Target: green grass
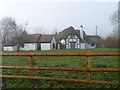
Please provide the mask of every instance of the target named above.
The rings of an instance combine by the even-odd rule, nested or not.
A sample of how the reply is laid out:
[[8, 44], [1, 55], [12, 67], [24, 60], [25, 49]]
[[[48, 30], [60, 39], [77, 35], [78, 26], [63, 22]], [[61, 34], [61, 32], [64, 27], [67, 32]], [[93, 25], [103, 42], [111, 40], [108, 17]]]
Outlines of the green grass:
[[[42, 80], [38, 80], [20, 79], [3, 79], [3, 88], [41, 88], [117, 88], [120, 86], [114, 85], [110, 85], [104, 84], [106, 85], [100, 84], [90, 84], [80, 83], [62, 82], [54, 81]], [[69, 57], [67, 56], [59, 57], [53, 56], [55, 57], [50, 57], [40, 56], [42, 57], [35, 56], [37, 57], [33, 57], [34, 66], [38, 66], [57, 67], [65, 67], [80, 68], [85, 67], [86, 61], [86, 57], [73, 56]], [[32, 75], [34, 76], [53, 77], [65, 78], [82, 79], [86, 79], [87, 77], [87, 76], [86, 72], [70, 71], [50, 71], [46, 70], [42, 71], [35, 70], [37, 71], [33, 71]], [[92, 67], [101, 68], [118, 68], [118, 57], [108, 56], [103, 56], [99, 57], [91, 57], [90, 59], [92, 63], [91, 64]], [[15, 57], [11, 57], [7, 56], [9, 57], [2, 57], [2, 65], [8, 66], [6, 65], [13, 66], [28, 66], [28, 63], [29, 57]], [[105, 73], [99, 72], [94, 72], [96, 73], [92, 73], [92, 79], [98, 80], [115, 81], [119, 81], [118, 74], [118, 72], [103, 72]], [[29, 70], [15, 70], [3, 69], [2, 74], [5, 75], [28, 75]], [[75, 49], [77, 50], [57, 50], [39, 51], [34, 51], [32, 52], [47, 53], [54, 53], [73, 52], [86, 52], [86, 50], [81, 50]], [[119, 50], [117, 49], [113, 49], [105, 48], [103, 49], [100, 48], [96, 49], [91, 49], [91, 51], [96, 52], [116, 52]], [[14, 53], [12, 52], [4, 52], [7, 53]], [[26, 53], [28, 51], [22, 51]]]

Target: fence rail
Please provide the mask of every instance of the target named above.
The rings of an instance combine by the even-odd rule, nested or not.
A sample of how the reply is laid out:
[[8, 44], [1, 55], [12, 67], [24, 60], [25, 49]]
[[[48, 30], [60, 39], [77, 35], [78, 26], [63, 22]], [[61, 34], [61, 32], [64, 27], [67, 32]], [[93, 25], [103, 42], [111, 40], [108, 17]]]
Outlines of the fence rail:
[[[120, 52], [100, 52], [94, 53], [96, 52], [91, 52], [90, 50], [86, 50], [88, 51], [84, 53], [31, 53], [33, 52], [25, 53], [0, 53], [0, 56], [26, 56], [30, 57], [29, 60], [29, 66], [0, 66], [0, 68], [5, 69], [13, 69], [18, 70], [16, 69], [25, 70], [29, 70], [28, 74], [30, 75], [28, 76], [20, 76], [4, 75], [0, 75], [0, 78], [19, 78], [34, 79], [50, 80], [59, 81], [70, 82], [85, 83], [91, 83], [106, 84], [120, 85], [120, 82], [116, 82], [104, 81], [92, 80], [91, 77], [92, 76], [91, 72], [120, 72], [120, 68], [92, 68], [91, 65], [90, 57], [99, 56], [120, 56]], [[33, 59], [32, 57], [34, 56], [86, 56], [87, 60], [86, 63], [86, 67], [84, 68], [72, 68], [56, 67], [37, 67], [32, 65]], [[33, 78], [32, 73], [35, 70], [53, 70], [68, 71], [75, 71], [86, 72], [88, 73], [87, 77], [88, 75], [87, 79], [83, 80], [75, 79], [59, 78], [43, 77], [38, 77], [34, 76]]]
[[55, 70], [68, 71], [75, 71], [88, 72], [120, 72], [120, 69], [116, 68], [68, 68], [58, 67], [52, 68], [54, 67], [36, 67], [22, 66], [0, 66], [0, 68], [5, 69], [16, 69], [29, 70]]
[[118, 52], [96, 52], [98, 53], [92, 52], [88, 52], [88, 51], [85, 53], [69, 53], [71, 52], [67, 53], [6, 53], [0, 54], [0, 56], [89, 56], [87, 57], [94, 56], [120, 56], [120, 53]]

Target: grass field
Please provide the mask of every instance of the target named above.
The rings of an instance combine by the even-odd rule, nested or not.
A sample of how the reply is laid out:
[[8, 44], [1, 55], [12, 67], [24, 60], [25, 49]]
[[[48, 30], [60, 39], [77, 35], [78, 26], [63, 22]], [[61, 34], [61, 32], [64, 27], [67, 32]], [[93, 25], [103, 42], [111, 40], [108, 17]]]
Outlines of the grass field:
[[[20, 79], [3, 79], [3, 88], [119, 88], [120, 86], [115, 85], [99, 84], [90, 84], [80, 83], [62, 82], [54, 81], [42, 80], [38, 80]], [[50, 57], [40, 56], [42, 57], [35, 56], [37, 57], [33, 57], [34, 66], [40, 66], [57, 67], [65, 67], [80, 68], [85, 66], [86, 62], [86, 57], [73, 56], [69, 57], [67, 56], [59, 57], [53, 56], [55, 57]], [[86, 79], [87, 75], [85, 72], [71, 71], [47, 71], [43, 70], [45, 71], [35, 71], [33, 72], [33, 76], [37, 76], [52, 77], [66, 78], [81, 79]], [[118, 62], [118, 57], [108, 56], [103, 56], [99, 57], [91, 57], [90, 59], [92, 63], [92, 67], [101, 68], [119, 68]], [[28, 63], [29, 57], [21, 57], [14, 56], [16, 57], [11, 57], [7, 56], [9, 57], [2, 57], [2, 65], [8, 66], [6, 65], [13, 66], [28, 66]], [[113, 81], [120, 81], [119, 77], [118, 76], [118, 72], [103, 72], [105, 73], [98, 72], [94, 72], [96, 73], [92, 73], [92, 79], [98, 80]], [[28, 75], [28, 70], [13, 70], [3, 69], [2, 72], [3, 75]], [[32, 52], [49, 53], [54, 53], [71, 52], [86, 52], [86, 50], [79, 50], [75, 49], [77, 50], [59, 50], [41, 51], [34, 51]], [[118, 49], [111, 49], [105, 48], [103, 49], [100, 48], [96, 49], [91, 49], [92, 52], [118, 52]], [[27, 52], [26, 50], [25, 53]], [[12, 53], [14, 52], [9, 52]], [[8, 51], [7, 53], [9, 53]]]

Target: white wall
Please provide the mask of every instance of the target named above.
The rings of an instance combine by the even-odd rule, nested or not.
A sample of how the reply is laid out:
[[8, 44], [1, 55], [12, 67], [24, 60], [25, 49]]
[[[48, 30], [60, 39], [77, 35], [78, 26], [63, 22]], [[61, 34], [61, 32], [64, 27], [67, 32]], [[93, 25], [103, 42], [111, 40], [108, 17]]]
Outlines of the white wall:
[[50, 48], [51, 44], [49, 43], [41, 43], [41, 50], [50, 50]]
[[41, 43], [41, 50], [52, 50], [53, 48], [53, 42], [55, 45], [55, 49], [56, 47], [56, 41], [54, 37], [53, 36], [51, 43]]
[[85, 43], [81, 43], [81, 49], [85, 49]]
[[25, 42], [24, 47], [20, 47], [20, 50], [37, 50], [37, 43], [26, 43]]
[[17, 46], [16, 45], [14, 46], [4, 46], [3, 49], [5, 51], [17, 51]]
[[55, 49], [56, 47], [56, 41], [54, 37], [53, 37], [51, 42], [50, 45], [50, 49], [53, 49], [53, 42], [55, 45]]
[[[54, 37], [53, 38], [51, 42], [52, 43], [41, 43], [41, 50], [49, 50], [53, 49], [53, 42], [55, 45], [55, 49], [56, 47], [56, 41]], [[24, 43], [24, 47], [20, 47], [19, 50], [37, 50], [37, 43]], [[14, 46], [6, 46], [8, 47], [4, 47], [4, 51], [14, 51], [18, 49]]]
[[14, 47], [12, 46], [4, 46], [4, 51], [14, 51]]

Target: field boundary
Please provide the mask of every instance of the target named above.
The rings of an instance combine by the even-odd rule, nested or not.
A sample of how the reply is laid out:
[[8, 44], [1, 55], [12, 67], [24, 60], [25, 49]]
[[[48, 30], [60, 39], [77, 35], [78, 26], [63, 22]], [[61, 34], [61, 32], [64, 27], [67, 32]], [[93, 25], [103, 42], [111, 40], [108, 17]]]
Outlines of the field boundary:
[[[29, 65], [27, 66], [0, 66], [0, 68], [5, 69], [13, 69], [18, 70], [16, 69], [23, 70], [29, 70], [28, 75], [29, 76], [21, 76], [5, 75], [0, 75], [0, 78], [21, 78], [30, 79], [47, 80], [58, 81], [69, 82], [84, 83], [92, 83], [105, 84], [120, 85], [120, 82], [103, 81], [97, 80], [92, 80], [91, 76], [92, 76], [91, 72], [120, 72], [120, 68], [92, 68], [91, 66], [91, 62], [90, 57], [101, 56], [120, 56], [120, 53], [118, 52], [92, 52], [88, 49], [85, 53], [69, 53], [71, 52], [63, 53], [32, 53], [32, 51], [31, 51], [28, 53], [1, 53], [0, 56], [28, 56], [29, 58]], [[84, 68], [71, 68], [55, 67], [36, 67], [32, 65], [33, 61], [33, 56], [61, 56], [59, 57], [66, 56], [85, 56], [87, 58], [86, 63], [86, 67]], [[87, 72], [87, 78], [83, 80], [66, 78], [59, 78], [43, 77], [38, 77], [34, 76], [33, 78], [32, 73], [35, 70], [52, 70], [67, 71], [74, 71]]]

